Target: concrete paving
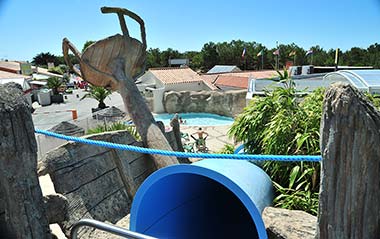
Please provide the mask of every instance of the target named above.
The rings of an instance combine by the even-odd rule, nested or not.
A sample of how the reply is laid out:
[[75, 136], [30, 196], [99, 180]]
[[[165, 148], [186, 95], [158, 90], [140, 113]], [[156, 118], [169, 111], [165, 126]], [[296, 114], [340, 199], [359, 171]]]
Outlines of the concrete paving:
[[[67, 94], [67, 99], [64, 100], [64, 103], [58, 104], [53, 104], [37, 108], [36, 109], [32, 116], [35, 127], [41, 129], [49, 129], [63, 121], [73, 122], [71, 112], [63, 112], [65, 111], [73, 109], [77, 110], [78, 118], [75, 123], [85, 128], [86, 128], [87, 119], [91, 118], [92, 116], [91, 108], [97, 108], [98, 103], [95, 99], [87, 98], [80, 100], [87, 92], [81, 89], [77, 89], [79, 90], [74, 90], [73, 94]], [[122, 110], [124, 110], [124, 105], [121, 97], [119, 93], [113, 92], [107, 99], [106, 97], [105, 104], [108, 106], [113, 106], [117, 107]]]
[[[234, 141], [233, 139], [228, 137], [227, 134], [228, 130], [230, 129], [230, 125], [220, 126], [191, 126], [181, 125], [180, 130], [184, 133], [188, 133], [189, 135], [194, 133], [197, 132], [199, 127], [202, 127], [202, 130], [206, 131], [209, 135], [206, 140], [206, 145], [209, 149], [210, 154], [211, 153], [216, 153], [223, 149], [226, 144], [229, 144], [234, 145]], [[193, 142], [196, 141], [191, 138], [190, 137], [190, 142]]]

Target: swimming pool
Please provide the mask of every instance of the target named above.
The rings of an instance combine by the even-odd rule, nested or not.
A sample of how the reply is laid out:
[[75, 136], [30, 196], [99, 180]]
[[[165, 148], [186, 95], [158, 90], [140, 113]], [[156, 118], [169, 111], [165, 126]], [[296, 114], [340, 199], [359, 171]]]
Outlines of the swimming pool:
[[[231, 125], [234, 121], [232, 117], [221, 116], [216, 114], [204, 113], [178, 113], [179, 117], [183, 117], [182, 118], [186, 123], [182, 125], [193, 126], [212, 126]], [[156, 114], [158, 115], [154, 115], [155, 120], [158, 121], [162, 121], [165, 125], [169, 125], [170, 124], [170, 120], [173, 118], [174, 114]]]

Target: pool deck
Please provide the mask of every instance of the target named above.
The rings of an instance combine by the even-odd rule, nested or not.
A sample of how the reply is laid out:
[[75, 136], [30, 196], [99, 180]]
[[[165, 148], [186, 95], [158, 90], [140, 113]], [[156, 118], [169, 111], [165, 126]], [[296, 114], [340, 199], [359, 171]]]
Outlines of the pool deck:
[[[181, 124], [180, 129], [182, 133], [188, 133], [189, 135], [198, 131], [198, 128], [200, 127], [209, 134], [209, 136], [206, 140], [206, 145], [209, 149], [210, 154], [211, 153], [215, 153], [223, 149], [225, 144], [230, 144], [235, 145], [234, 140], [228, 137], [227, 134], [228, 130], [230, 129], [230, 125], [221, 126], [190, 126], [182, 125]], [[194, 142], [195, 141], [191, 138], [190, 137], [190, 142]]]

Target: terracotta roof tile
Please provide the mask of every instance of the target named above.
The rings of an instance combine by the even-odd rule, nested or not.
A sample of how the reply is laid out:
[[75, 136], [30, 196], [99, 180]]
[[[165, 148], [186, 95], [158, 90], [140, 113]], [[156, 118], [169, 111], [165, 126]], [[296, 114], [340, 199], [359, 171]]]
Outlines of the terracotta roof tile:
[[172, 67], [168, 68], [151, 68], [148, 70], [164, 84], [177, 84], [182, 83], [199, 82], [203, 82], [203, 79], [195, 72], [189, 68], [187, 67]]
[[248, 77], [237, 76], [225, 75], [219, 75], [214, 84], [218, 86], [227, 86], [236, 88], [247, 89], [248, 87]]
[[277, 72], [274, 70], [264, 70], [262, 71], [251, 71], [233, 72], [226, 73], [212, 74], [205, 74], [202, 76], [208, 75], [212, 76], [213, 75], [217, 75], [221, 76], [222, 75], [226, 76], [227, 75], [245, 77], [251, 77], [257, 79], [271, 78], [275, 76], [277, 76]]

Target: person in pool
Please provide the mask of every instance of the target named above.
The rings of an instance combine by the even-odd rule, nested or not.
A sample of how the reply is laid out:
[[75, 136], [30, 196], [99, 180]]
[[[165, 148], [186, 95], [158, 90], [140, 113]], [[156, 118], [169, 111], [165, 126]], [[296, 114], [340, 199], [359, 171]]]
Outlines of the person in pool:
[[[205, 139], [210, 135], [200, 127], [197, 132], [196, 132], [192, 134], [191, 133], [191, 137], [196, 141], [196, 146], [198, 151], [203, 151], [203, 149], [206, 149]], [[198, 135], [198, 139], [195, 138], [194, 135]], [[205, 138], [204, 136], [205, 134]]]

